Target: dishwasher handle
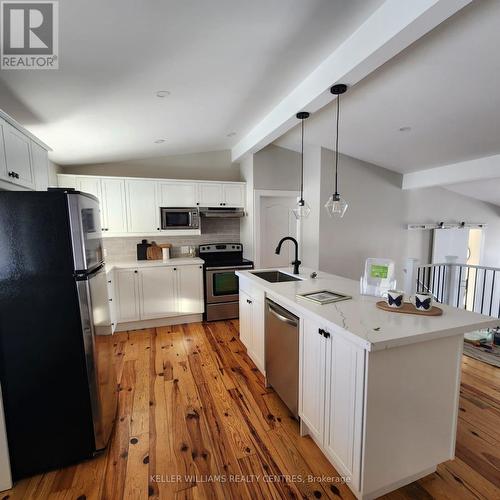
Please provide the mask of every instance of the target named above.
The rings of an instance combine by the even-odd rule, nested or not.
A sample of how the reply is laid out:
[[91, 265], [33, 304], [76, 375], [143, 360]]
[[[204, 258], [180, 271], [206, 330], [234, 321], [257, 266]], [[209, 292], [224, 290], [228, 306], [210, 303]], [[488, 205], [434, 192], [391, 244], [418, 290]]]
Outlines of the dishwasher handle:
[[277, 311], [269, 302], [267, 305], [269, 311], [275, 318], [294, 327], [297, 327], [298, 325], [297, 321], [284, 315], [279, 311]]

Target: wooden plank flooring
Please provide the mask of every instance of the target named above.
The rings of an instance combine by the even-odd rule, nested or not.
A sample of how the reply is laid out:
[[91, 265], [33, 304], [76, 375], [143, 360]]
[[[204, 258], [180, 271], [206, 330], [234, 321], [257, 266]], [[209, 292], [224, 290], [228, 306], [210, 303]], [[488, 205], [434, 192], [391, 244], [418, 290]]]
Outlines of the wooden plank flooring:
[[[11, 490], [0, 495], [4, 499], [148, 499], [231, 499], [354, 498], [343, 482], [307, 482], [308, 475], [336, 478], [338, 474], [310, 438], [300, 438], [297, 423], [273, 391], [265, 388], [263, 378], [246, 354], [244, 347], [239, 341], [237, 320], [214, 323], [183, 325], [116, 334], [114, 347], [119, 386], [119, 409], [112, 442], [106, 453], [91, 461], [21, 481]], [[388, 499], [500, 499], [500, 370], [464, 356], [456, 459], [439, 466], [437, 472], [384, 497]], [[262, 480], [275, 475], [276, 481]]]

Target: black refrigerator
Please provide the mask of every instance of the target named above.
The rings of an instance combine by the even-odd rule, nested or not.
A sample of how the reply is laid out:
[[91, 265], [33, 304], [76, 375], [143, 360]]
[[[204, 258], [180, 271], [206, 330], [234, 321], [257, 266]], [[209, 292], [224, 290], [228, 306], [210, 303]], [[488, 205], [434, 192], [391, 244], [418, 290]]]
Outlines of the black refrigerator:
[[90, 457], [105, 448], [110, 437], [116, 412], [117, 392], [106, 276], [104, 265], [99, 204], [94, 196], [74, 191], [55, 190], [44, 192], [0, 192], [0, 376], [10, 461], [13, 480], [69, 465]]

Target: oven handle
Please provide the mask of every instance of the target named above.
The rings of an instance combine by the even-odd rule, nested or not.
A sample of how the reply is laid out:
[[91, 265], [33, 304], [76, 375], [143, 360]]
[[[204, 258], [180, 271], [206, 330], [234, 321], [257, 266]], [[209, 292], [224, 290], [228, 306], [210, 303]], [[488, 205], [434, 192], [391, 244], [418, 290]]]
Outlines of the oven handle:
[[232, 270], [237, 271], [242, 270], [253, 269], [253, 266], [249, 265], [251, 266], [237, 267], [233, 266], [219, 267], [206, 267], [205, 270], [208, 271], [227, 270]]

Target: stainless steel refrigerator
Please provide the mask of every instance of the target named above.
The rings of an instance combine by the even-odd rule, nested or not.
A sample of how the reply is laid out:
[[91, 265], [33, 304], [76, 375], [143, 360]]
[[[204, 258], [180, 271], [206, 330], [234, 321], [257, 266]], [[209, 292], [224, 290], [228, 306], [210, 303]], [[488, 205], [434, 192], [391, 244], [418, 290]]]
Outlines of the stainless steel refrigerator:
[[116, 413], [117, 390], [105, 269], [104, 265], [99, 203], [95, 197], [74, 191], [55, 190], [46, 192], [0, 192], [0, 378], [12, 475], [14, 480], [71, 464], [90, 457], [105, 448], [110, 437]]

